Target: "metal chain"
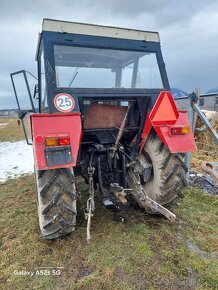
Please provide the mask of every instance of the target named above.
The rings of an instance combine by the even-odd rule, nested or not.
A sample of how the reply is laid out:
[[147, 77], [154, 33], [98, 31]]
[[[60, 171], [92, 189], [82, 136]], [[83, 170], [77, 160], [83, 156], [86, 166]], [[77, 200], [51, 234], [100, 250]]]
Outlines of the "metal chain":
[[93, 177], [95, 169], [95, 168], [91, 166], [91, 163], [89, 168], [88, 166], [89, 184], [89, 197], [87, 201], [87, 207], [85, 217], [87, 220], [87, 243], [90, 243], [91, 239], [90, 231], [91, 223], [91, 217], [93, 216], [94, 208], [95, 210], [94, 195], [94, 182]]

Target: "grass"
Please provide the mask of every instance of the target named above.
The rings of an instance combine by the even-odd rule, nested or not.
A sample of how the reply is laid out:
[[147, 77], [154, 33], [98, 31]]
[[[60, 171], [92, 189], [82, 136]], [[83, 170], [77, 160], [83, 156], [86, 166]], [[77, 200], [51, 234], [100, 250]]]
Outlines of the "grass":
[[[34, 176], [24, 176], [17, 179], [12, 179], [0, 184], [0, 289], [83, 289], [96, 290], [100, 289], [117, 290], [144, 289], [148, 290], [163, 289], [188, 289], [193, 290], [218, 289], [218, 234], [217, 230], [218, 218], [218, 201], [217, 197], [204, 194], [199, 190], [193, 188], [185, 190], [185, 197], [178, 206], [173, 209], [177, 216], [177, 221], [173, 224], [161, 216], [151, 216], [128, 207], [123, 213], [127, 218], [127, 223], [123, 224], [114, 220], [112, 213], [101, 207], [98, 201], [91, 228], [92, 242], [88, 245], [86, 241], [86, 223], [83, 217], [78, 218], [78, 225], [76, 231], [67, 237], [53, 241], [42, 241], [38, 225]], [[22, 128], [17, 126], [16, 119], [2, 118], [0, 122], [0, 141], [18, 141], [24, 139]], [[84, 196], [87, 191], [87, 187], [79, 179], [78, 186]], [[33, 276], [18, 275], [20, 271], [27, 271], [34, 272]], [[202, 159], [198, 155], [194, 155], [195, 158]]]
[[[172, 224], [167, 220], [158, 216], [153, 217], [131, 208], [123, 213], [128, 217], [128, 222], [124, 224], [114, 221], [113, 215], [98, 204], [95, 215], [93, 219], [91, 232], [92, 238], [91, 244], [86, 244], [86, 223], [81, 216], [76, 231], [67, 237], [53, 241], [43, 241], [40, 235], [37, 219], [37, 204], [33, 176], [25, 176], [15, 180], [9, 180], [1, 185], [0, 190], [1, 209], [0, 214], [0, 270], [0, 281], [3, 289], [123, 289], [217, 289], [218, 281], [218, 236], [217, 232], [218, 216], [218, 201], [216, 197], [204, 194], [196, 189], [187, 189], [186, 194], [179, 207], [173, 208], [178, 218], [176, 223]], [[14, 275], [15, 270], [19, 271], [23, 270], [35, 272], [34, 277]], [[86, 188], [79, 180], [79, 187], [83, 194]], [[190, 250], [190, 244], [196, 246], [199, 251]], [[44, 270], [43, 275], [35, 275], [37, 270]], [[49, 276], [47, 271], [61, 271], [60, 275], [52, 275], [60, 272], [50, 272]], [[43, 267], [53, 267], [48, 269]], [[60, 269], [56, 267], [64, 267]]]
[[24, 135], [22, 127], [22, 125], [19, 126], [21, 127], [18, 127], [16, 118], [8, 118], [4, 117], [6, 118], [0, 118], [0, 142], [13, 141], [11, 142], [23, 140], [25, 138]]

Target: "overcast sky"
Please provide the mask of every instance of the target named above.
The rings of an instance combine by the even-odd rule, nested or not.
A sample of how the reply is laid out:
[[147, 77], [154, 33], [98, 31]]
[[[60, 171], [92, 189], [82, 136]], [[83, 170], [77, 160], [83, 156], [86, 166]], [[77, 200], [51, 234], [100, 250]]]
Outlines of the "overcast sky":
[[218, 0], [113, 0], [34, 0], [7, 0], [5, 1], [0, 1], [0, 34], [1, 38], [0, 53], [0, 109], [16, 107], [9, 75], [10, 73], [21, 69], [25, 69], [36, 74], [36, 67], [35, 56], [38, 34], [41, 30], [42, 18], [51, 18], [63, 20], [92, 23], [148, 30], [158, 31], [160, 34], [162, 50], [171, 87], [179, 88], [189, 92], [193, 91], [196, 86], [200, 88], [202, 93], [207, 91], [212, 88], [218, 86]]

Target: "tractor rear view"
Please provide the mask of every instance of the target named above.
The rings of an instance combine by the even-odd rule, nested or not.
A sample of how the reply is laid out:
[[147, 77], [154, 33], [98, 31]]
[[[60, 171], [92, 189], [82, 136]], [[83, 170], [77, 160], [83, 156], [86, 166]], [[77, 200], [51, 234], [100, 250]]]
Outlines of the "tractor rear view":
[[185, 153], [195, 151], [195, 143], [186, 111], [178, 111], [170, 91], [168, 80], [161, 52], [158, 33], [120, 28], [44, 19], [38, 45], [36, 57], [38, 68], [38, 81], [34, 88], [28, 81], [29, 73], [23, 70], [10, 74], [27, 143], [32, 144], [33, 148], [38, 199], [38, 212], [40, 229], [44, 239], [54, 239], [67, 234], [75, 230], [76, 224], [78, 194], [75, 177], [81, 175], [88, 185], [87, 209], [85, 214], [87, 221], [87, 239], [90, 240], [90, 226], [95, 207], [95, 190], [100, 193], [103, 206], [112, 209], [119, 209], [119, 204], [128, 205], [133, 198], [148, 213], [161, 213], [171, 220], [175, 220], [175, 216], [168, 208], [181, 194], [182, 188], [187, 185], [186, 176], [188, 169], [184, 161]]

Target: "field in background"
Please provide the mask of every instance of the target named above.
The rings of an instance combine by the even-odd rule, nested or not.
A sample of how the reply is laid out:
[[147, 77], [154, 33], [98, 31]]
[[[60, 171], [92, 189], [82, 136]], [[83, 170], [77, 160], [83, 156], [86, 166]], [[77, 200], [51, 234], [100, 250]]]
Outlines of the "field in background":
[[14, 142], [15, 141], [19, 141], [25, 139], [22, 127], [22, 125], [19, 126], [21, 127], [18, 127], [16, 118], [8, 118], [4, 117], [6, 118], [0, 118], [0, 142], [10, 141]]
[[[97, 207], [91, 229], [92, 241], [91, 245], [86, 245], [86, 223], [81, 212], [79, 216], [77, 230], [72, 234], [64, 238], [53, 241], [43, 241], [38, 227], [37, 208], [34, 179], [33, 174], [15, 179], [8, 180], [0, 185], [0, 289], [88, 289], [92, 290], [105, 289], [117, 290], [144, 289], [148, 290], [161, 289], [188, 289], [192, 290], [217, 289], [218, 281], [218, 235], [217, 231], [218, 217], [218, 197], [204, 194], [199, 190], [191, 188], [185, 190], [185, 197], [178, 206], [172, 209], [178, 217], [174, 225], [163, 217], [147, 215], [141, 211], [130, 208], [123, 213], [127, 219], [127, 223], [122, 224], [114, 220], [113, 214], [102, 207], [97, 200]], [[24, 138], [22, 128], [17, 127], [16, 119], [5, 119], [0, 119], [0, 141], [18, 141]], [[13, 273], [15, 271], [60, 270], [60, 275], [48, 275], [20, 276]], [[79, 188], [86, 200], [87, 189], [83, 182], [79, 179]], [[199, 153], [195, 153], [194, 158], [203, 158]]]

